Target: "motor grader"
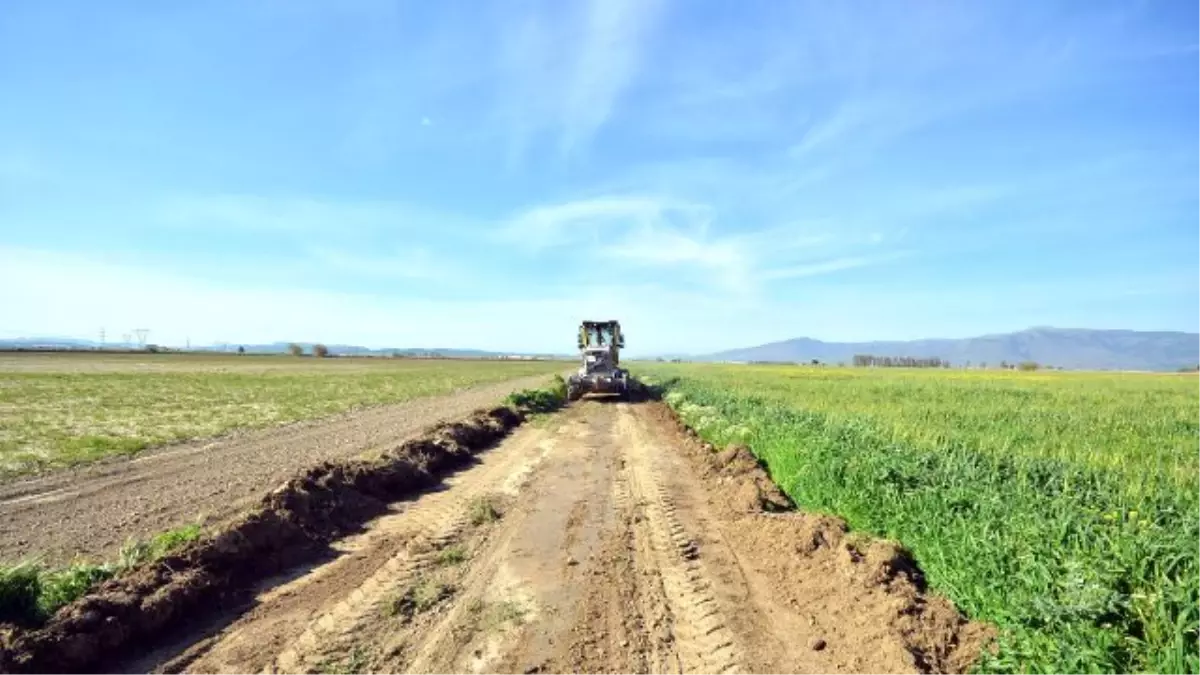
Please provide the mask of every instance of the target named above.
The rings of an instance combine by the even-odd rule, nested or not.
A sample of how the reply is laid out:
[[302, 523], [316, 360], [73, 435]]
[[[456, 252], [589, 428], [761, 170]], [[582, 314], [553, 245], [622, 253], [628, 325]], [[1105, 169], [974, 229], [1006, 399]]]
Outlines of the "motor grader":
[[619, 322], [614, 320], [603, 321], [585, 320], [580, 324], [577, 343], [581, 354], [582, 363], [578, 371], [570, 375], [567, 381], [567, 400], [576, 400], [587, 394], [603, 394], [616, 395], [623, 399], [629, 396], [629, 374], [619, 366], [619, 351], [625, 343]]

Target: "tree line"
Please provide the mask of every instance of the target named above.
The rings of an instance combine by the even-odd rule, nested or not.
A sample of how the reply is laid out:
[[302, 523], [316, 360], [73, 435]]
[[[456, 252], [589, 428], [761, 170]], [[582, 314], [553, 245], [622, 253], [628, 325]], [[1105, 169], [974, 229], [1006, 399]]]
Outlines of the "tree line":
[[928, 357], [924, 358], [914, 357], [904, 357], [878, 356], [866, 354], [856, 354], [853, 358], [853, 366], [858, 367], [895, 367], [918, 368], [951, 368], [950, 362], [937, 357]]

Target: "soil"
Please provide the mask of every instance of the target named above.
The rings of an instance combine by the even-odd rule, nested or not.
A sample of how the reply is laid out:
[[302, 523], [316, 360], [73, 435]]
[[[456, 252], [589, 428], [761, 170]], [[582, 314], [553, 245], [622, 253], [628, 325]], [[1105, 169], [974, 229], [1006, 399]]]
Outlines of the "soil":
[[[99, 596], [110, 606], [79, 601], [66, 612], [80, 627], [127, 626], [110, 605], [140, 604], [140, 621], [154, 623], [157, 608], [201, 607], [196, 595], [227, 587], [207, 581], [222, 574], [249, 579], [280, 573], [255, 587], [252, 598], [205, 622], [196, 621], [169, 641], [138, 639], [130, 657], [105, 669], [146, 672], [963, 672], [992, 636], [989, 627], [965, 619], [947, 600], [928, 591], [915, 564], [900, 546], [851, 535], [840, 519], [795, 511], [744, 447], [716, 451], [685, 431], [664, 404], [582, 400], [544, 424], [523, 425], [492, 449], [465, 456], [461, 448], [483, 447], [513, 422], [499, 412], [392, 453], [391, 463], [326, 468], [278, 490], [264, 503], [271, 522], [243, 521], [218, 551], [207, 551], [221, 566], [190, 558], [171, 562], [168, 582], [140, 595], [115, 583]], [[51, 660], [70, 650], [72, 634], [59, 621], [60, 633], [39, 632]], [[294, 555], [314, 542], [326, 543], [320, 557]], [[406, 501], [384, 504], [379, 495], [412, 493]], [[335, 490], [336, 504], [321, 498], [322, 485]], [[419, 478], [455, 470], [440, 482]]]
[[546, 376], [535, 376], [397, 404], [350, 412], [336, 417], [172, 445], [141, 453], [132, 459], [118, 459], [0, 485], [0, 550], [6, 563], [37, 556], [49, 564], [67, 563], [79, 555], [95, 560], [114, 559], [121, 545], [130, 538], [144, 538], [169, 529], [197, 522], [210, 526], [225, 523], [254, 504], [265, 491], [319, 462], [371, 455], [416, 435], [435, 423], [462, 417], [478, 408], [494, 405], [514, 390], [545, 385]]

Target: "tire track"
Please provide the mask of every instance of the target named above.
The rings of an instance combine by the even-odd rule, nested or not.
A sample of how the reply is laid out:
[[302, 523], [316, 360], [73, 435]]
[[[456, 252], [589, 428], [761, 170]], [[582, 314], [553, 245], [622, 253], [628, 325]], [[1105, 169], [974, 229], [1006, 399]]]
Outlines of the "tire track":
[[[422, 571], [433, 566], [439, 550], [460, 535], [469, 522], [468, 509], [473, 500], [491, 493], [514, 493], [538, 462], [554, 449], [554, 440], [542, 430], [532, 430], [500, 452], [490, 451], [481, 456], [482, 463], [447, 480], [445, 489], [423, 495], [397, 512], [378, 518], [367, 533], [343, 541], [337, 548], [344, 554], [340, 559], [262, 595], [255, 612], [224, 630], [205, 653], [187, 666], [189, 672], [213, 672], [229, 668], [261, 670], [265, 672], [305, 672], [317, 667], [327, 654], [343, 651], [362, 636], [364, 628], [383, 618], [396, 590], [410, 585]], [[270, 645], [268, 651], [247, 655], [245, 645]], [[290, 622], [279, 621], [280, 615], [296, 617]], [[332, 584], [341, 595], [330, 593]]]
[[[742, 497], [759, 488], [756, 463], [741, 449], [715, 453], [680, 434], [661, 406], [583, 401], [554, 417], [550, 427], [526, 427], [480, 457], [482, 463], [448, 479], [443, 490], [427, 493], [375, 521], [367, 532], [342, 541], [339, 558], [259, 596], [260, 605], [220, 633], [185, 664], [192, 672], [646, 672], [650, 673], [831, 672], [919, 672], [930, 667], [913, 656], [916, 629], [949, 650], [959, 639], [950, 613], [929, 614], [937, 603], [897, 576], [878, 581], [891, 560], [873, 548], [855, 557], [830, 518], [800, 513], [777, 514], [745, 509]], [[507, 496], [502, 518], [490, 527], [473, 527], [466, 510], [474, 498], [499, 492]], [[401, 594], [432, 584], [440, 588], [433, 603], [396, 617], [388, 605]], [[447, 565], [438, 552], [450, 544], [463, 549], [458, 563]]]
[[698, 545], [678, 517], [676, 504], [668, 487], [663, 484], [655, 459], [662, 449], [647, 443], [647, 435], [626, 408], [622, 408], [619, 425], [627, 454], [629, 471], [627, 475], [633, 500], [639, 505], [646, 518], [642, 519], [671, 613], [676, 652], [683, 672], [704, 672], [733, 673], [743, 671], [743, 654], [736, 642], [736, 637], [728, 626], [700, 556]]
[[673, 630], [675, 621], [657, 565], [650, 529], [642, 524], [643, 517], [638, 503], [634, 496], [628, 463], [624, 462], [621, 474], [613, 487], [615, 507], [623, 512], [623, 531], [622, 535], [626, 555], [630, 556], [635, 570], [636, 590], [636, 608], [646, 637], [645, 658], [646, 672], [683, 672], [683, 667], [675, 648], [675, 636]]

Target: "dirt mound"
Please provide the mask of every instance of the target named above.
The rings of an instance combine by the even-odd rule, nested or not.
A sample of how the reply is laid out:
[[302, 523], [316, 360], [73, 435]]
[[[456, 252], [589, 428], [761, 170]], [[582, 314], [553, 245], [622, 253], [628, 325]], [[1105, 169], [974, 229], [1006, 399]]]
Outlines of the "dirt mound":
[[473, 454], [497, 441], [525, 418], [522, 411], [502, 407], [478, 411], [463, 421], [436, 425], [423, 436], [388, 451], [378, 460], [325, 463], [308, 469], [266, 495], [256, 508], [221, 531], [189, 545], [177, 553], [114, 578], [57, 612], [43, 627], [32, 629], [0, 625], [0, 672], [77, 672], [101, 668], [135, 649], [143, 650], [169, 631], [245, 599], [245, 594], [255, 582], [325, 553], [329, 542], [359, 529], [366, 521], [386, 511], [388, 504], [436, 483], [445, 472], [470, 462]]
[[701, 446], [710, 453], [707, 457], [707, 475], [715, 475], [725, 478], [724, 482], [732, 483], [729, 488], [731, 505], [738, 510], [749, 513], [790, 511], [794, 509], [794, 505], [790, 499], [770, 478], [759, 460], [743, 445], [731, 445], [724, 450], [718, 452], [709, 444], [705, 443]]
[[927, 592], [924, 576], [909, 552], [893, 542], [870, 538], [850, 532], [845, 520], [833, 516], [796, 511], [793, 502], [776, 486], [761, 463], [745, 446], [733, 445], [721, 450], [703, 441], [665, 404], [657, 404], [659, 422], [682, 432], [684, 446], [702, 477], [721, 486], [712, 492], [711, 502], [736, 524], [729, 531], [738, 554], [771, 580], [771, 592], [795, 609], [820, 620], [828, 632], [820, 640], [822, 650], [827, 645], [865, 643], [884, 637], [878, 644], [896, 646], [890, 654], [878, 654], [898, 672], [966, 672], [995, 634], [993, 627], [966, 619], [947, 598]]

